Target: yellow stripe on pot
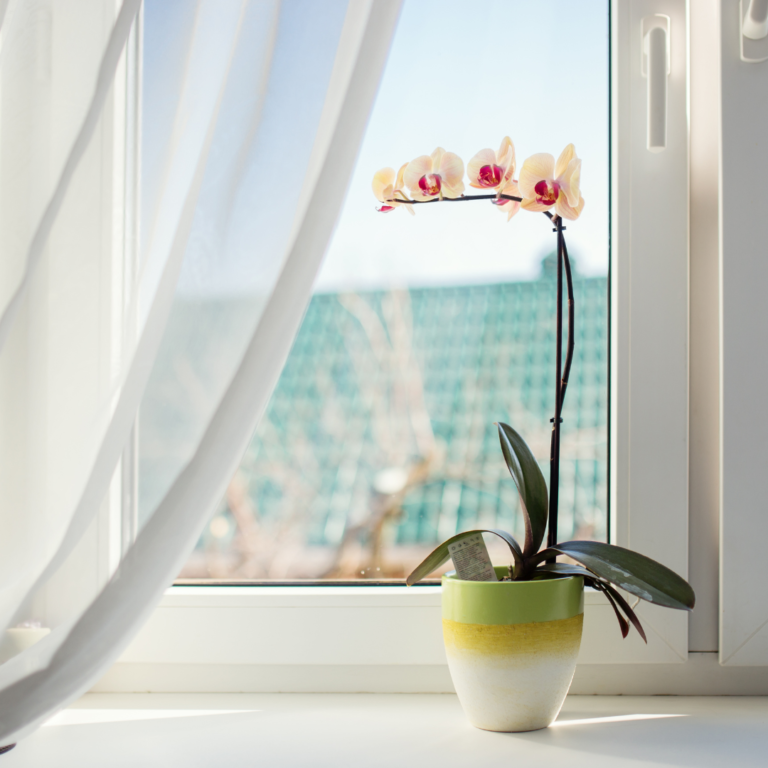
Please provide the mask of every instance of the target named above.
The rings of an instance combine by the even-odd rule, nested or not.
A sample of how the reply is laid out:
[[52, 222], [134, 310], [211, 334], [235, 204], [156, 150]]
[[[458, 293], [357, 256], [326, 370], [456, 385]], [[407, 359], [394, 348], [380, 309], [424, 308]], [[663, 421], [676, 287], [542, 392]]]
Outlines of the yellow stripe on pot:
[[513, 663], [534, 663], [538, 660], [544, 660], [564, 655], [569, 657], [578, 653], [582, 632], [583, 614], [578, 614], [569, 618], [551, 621], [501, 625], [495, 625], [464, 623], [443, 618], [443, 629], [446, 651], [450, 655], [465, 652], [482, 655], [494, 655], [505, 656]]

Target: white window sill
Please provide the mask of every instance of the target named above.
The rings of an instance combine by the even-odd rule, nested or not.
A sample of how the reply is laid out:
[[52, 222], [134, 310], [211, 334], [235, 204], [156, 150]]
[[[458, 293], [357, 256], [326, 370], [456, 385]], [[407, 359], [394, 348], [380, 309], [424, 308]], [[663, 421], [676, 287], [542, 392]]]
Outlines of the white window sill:
[[[152, 616], [120, 658], [92, 688], [97, 693], [453, 693], [445, 657], [441, 629], [440, 587], [360, 587], [175, 587], [169, 590]], [[601, 594], [586, 590], [584, 635], [572, 691], [577, 694], [632, 695], [768, 695], [768, 667], [720, 667], [716, 653], [689, 653], [686, 644], [688, 615], [643, 603], [637, 608], [649, 638], [647, 647], [635, 631], [622, 641], [613, 611]]]
[[765, 765], [765, 723], [768, 719], [768, 699], [740, 697], [613, 697], [569, 696], [554, 727], [529, 734], [500, 734], [476, 730], [466, 722], [456, 696], [449, 694], [89, 694], [59, 714], [2, 759], [11, 767], [55, 765], [60, 768], [98, 766], [225, 766], [262, 765], [284, 768], [314, 766], [434, 766], [501, 765], [513, 760], [518, 765], [566, 764], [571, 768], [632, 768], [652, 764], [703, 768], [727, 765], [758, 766]]
[[[443, 647], [439, 586], [399, 587], [359, 587], [174, 587], [168, 590], [157, 609], [125, 652], [96, 686], [97, 693], [155, 692], [295, 692], [452, 693]], [[612, 609], [603, 596], [588, 589], [585, 594], [585, 623], [579, 665], [657, 664], [687, 666], [687, 615], [644, 604], [637, 609], [650, 639], [647, 647], [635, 632], [623, 642]], [[600, 691], [604, 693], [633, 692], [625, 689]], [[715, 691], [687, 690], [680, 693], [710, 693]]]

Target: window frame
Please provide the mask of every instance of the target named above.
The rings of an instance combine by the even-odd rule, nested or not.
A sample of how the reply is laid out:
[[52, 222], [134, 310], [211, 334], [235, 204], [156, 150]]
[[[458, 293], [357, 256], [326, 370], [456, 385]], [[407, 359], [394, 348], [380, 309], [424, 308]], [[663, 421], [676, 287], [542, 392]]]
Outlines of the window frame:
[[763, 560], [762, 544], [767, 529], [764, 508], [765, 438], [768, 421], [761, 403], [766, 366], [764, 358], [758, 351], [764, 343], [763, 295], [766, 278], [764, 236], [754, 214], [764, 208], [766, 197], [762, 187], [756, 197], [745, 201], [739, 192], [746, 178], [759, 177], [767, 165], [764, 152], [755, 149], [762, 145], [768, 116], [765, 106], [766, 62], [744, 60], [742, 22], [750, 3], [721, 2], [719, 39], [720, 115], [719, 127], [721, 132], [719, 216], [720, 222], [719, 300], [720, 364], [719, 394], [720, 398], [720, 513], [719, 648], [720, 664], [730, 670], [768, 664], [768, 617], [763, 600], [754, 597], [763, 593], [768, 581], [760, 565]]
[[[712, 285], [691, 284], [690, 221], [701, 221], [703, 206], [689, 195], [690, 178], [703, 179], [694, 162], [696, 126], [719, 114], [719, 89], [699, 87], [691, 109], [690, 73], [705, 72], [712, 35], [720, 36], [720, 20], [700, 21], [719, 6], [719, 0], [694, 8], [684, 0], [611, 0], [611, 218], [610, 521], [611, 542], [645, 552], [687, 577], [689, 573], [689, 540], [706, 546], [707, 555], [718, 552], [718, 536], [692, 508], [689, 522], [689, 475], [702, 474], [720, 436], [707, 435], [705, 447], [689, 445], [689, 411], [702, 396], [687, 367], [714, 353], [698, 351], [689, 341], [700, 332], [690, 324], [689, 310], [711, 293]], [[440, 636], [440, 587], [433, 587], [358, 586], [172, 586], [140, 633], [95, 689], [103, 691], [452, 691]], [[717, 648], [698, 648], [699, 627], [689, 638], [689, 616], [642, 603], [638, 610], [650, 637], [646, 647], [634, 633], [621, 642], [612, 610], [602, 596], [588, 589], [585, 596], [585, 633], [573, 691], [587, 693], [738, 693], [744, 671], [717, 668]], [[669, 83], [669, 144], [660, 163], [645, 150], [645, 83], [640, 73], [642, 18], [659, 13], [670, 17], [672, 74]], [[717, 594], [705, 587], [696, 609], [707, 623], [717, 615]], [[708, 194], [719, 195], [717, 174], [705, 178]], [[661, 286], [652, 279], [659, 266], [667, 278]], [[709, 240], [719, 226], [709, 218]], [[768, 679], [756, 666], [754, 680]], [[662, 367], [664, 377], [653, 376]]]
[[[84, 312], [99, 318], [99, 333], [67, 346], [66, 353], [71, 364], [93, 371], [105, 400], [110, 392], [110, 370], [122, 351], [123, 311], [126, 291], [130, 289], [125, 273], [126, 249], [126, 222], [122, 215], [126, 205], [126, 141], [128, 126], [126, 119], [126, 59], [122, 56], [116, 68], [113, 86], [106, 97], [98, 125], [89, 143], [90, 178], [100, 179], [100, 198], [86, 211], [81, 220], [70, 210], [70, 231], [50, 234], [48, 247], [57, 248], [57, 236], [65, 238], [80, 227], [84, 235], [70, 268], [98, 264], [98, 291], [84, 289], [78, 298]], [[91, 0], [75, 14], [63, 4], [50, 4], [36, 13], [35, 22], [39, 53], [47, 50], [45, 69], [34, 74], [41, 107], [48, 111], [51, 143], [56, 144], [55, 127], [73, 119], [67, 94], [55, 74], [82, 70], [82, 63], [100, 56], [111, 34], [120, 9], [120, 0]], [[45, 625], [55, 627], [82, 610], [106, 584], [120, 560], [121, 482], [117, 471], [106, 496], [73, 552], [56, 574], [34, 596], [29, 613]], [[62, 349], [51, 346], [44, 323], [36, 325], [22, 314], [16, 321], [28, 325], [27, 349], [9, 348], [5, 350], [17, 366], [32, 373], [34, 366], [43, 371], [56, 363]], [[38, 416], [38, 435], [28, 447], [28, 455], [45, 455], [47, 434], [60, 429], [53, 408]], [[4, 431], [0, 443], [0, 461], [12, 465], [20, 443], [14, 426]], [[29, 296], [31, 315], [44, 318], [48, 293], [42, 290]], [[77, 25], [79, 39], [84, 41], [76, 58], [64, 43], [72, 38], [72, 25]], [[29, 413], [32, 405], [21, 397], [14, 397], [11, 409]], [[73, 180], [70, 193], [78, 194], [78, 179]], [[40, 267], [38, 282], [43, 283], [45, 264]], [[77, 406], [77, 393], [71, 392], [69, 402]], [[47, 90], [39, 87], [40, 77], [47, 85]]]

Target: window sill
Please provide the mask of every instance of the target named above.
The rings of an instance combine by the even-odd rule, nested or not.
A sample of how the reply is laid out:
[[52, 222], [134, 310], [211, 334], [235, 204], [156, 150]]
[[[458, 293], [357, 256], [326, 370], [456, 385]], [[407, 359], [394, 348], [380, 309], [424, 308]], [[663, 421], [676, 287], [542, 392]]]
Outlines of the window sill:
[[[452, 691], [443, 646], [441, 623], [441, 586], [394, 587], [263, 587], [172, 587], [166, 593], [157, 609], [98, 687], [101, 692], [176, 692], [186, 690], [216, 692], [326, 692], [439, 693]], [[579, 665], [659, 664], [684, 666], [688, 656], [686, 639], [687, 615], [643, 604], [638, 610], [650, 638], [647, 647], [635, 632], [622, 642], [612, 608], [598, 592], [585, 591], [585, 626]], [[664, 638], [674, 636], [677, 628], [677, 645]], [[338, 687], [344, 679], [349, 687]]]
[[[168, 590], [161, 603], [122, 656], [92, 689], [99, 693], [453, 693], [444, 653], [441, 628], [440, 587], [175, 587]], [[642, 603], [638, 610], [649, 637], [647, 647], [634, 631], [623, 641], [612, 610], [601, 594], [586, 590], [584, 635], [572, 692], [578, 694], [768, 695], [768, 667], [720, 667], [717, 653], [687, 653], [672, 646], [663, 638], [674, 622], [687, 628], [688, 615]]]
[[416, 694], [111, 694], [89, 694], [56, 716], [7, 756], [14, 766], [58, 765], [62, 768], [113, 765], [165, 766], [170, 765], [228, 765], [317, 766], [364, 765], [368, 766], [419, 765], [463, 766], [503, 764], [512, 756], [519, 765], [543, 765], [566, 762], [573, 768], [634, 768], [642, 763], [681, 766], [763, 765], [764, 761], [764, 730], [768, 712], [768, 700], [755, 698], [631, 697], [591, 697], [569, 696], [554, 727], [526, 734], [496, 734], [475, 729], [468, 724], [454, 695]]

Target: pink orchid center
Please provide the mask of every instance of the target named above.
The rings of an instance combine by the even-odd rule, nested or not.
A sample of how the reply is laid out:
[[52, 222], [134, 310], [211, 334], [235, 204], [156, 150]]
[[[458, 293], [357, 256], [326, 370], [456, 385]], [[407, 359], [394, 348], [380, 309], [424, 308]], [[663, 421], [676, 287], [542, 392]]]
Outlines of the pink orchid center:
[[427, 195], [436, 196], [440, 194], [442, 186], [441, 176], [437, 174], [426, 174], [419, 179], [419, 187], [423, 194]]
[[536, 202], [545, 205], [553, 205], [557, 201], [560, 190], [560, 185], [555, 181], [541, 180], [536, 184], [534, 188], [536, 195]]
[[483, 166], [479, 169], [477, 180], [479, 185], [483, 187], [495, 187], [501, 182], [504, 172], [500, 166], [494, 164]]
[[395, 209], [394, 206], [385, 205], [381, 205], [377, 210], [379, 212], [389, 212]]

